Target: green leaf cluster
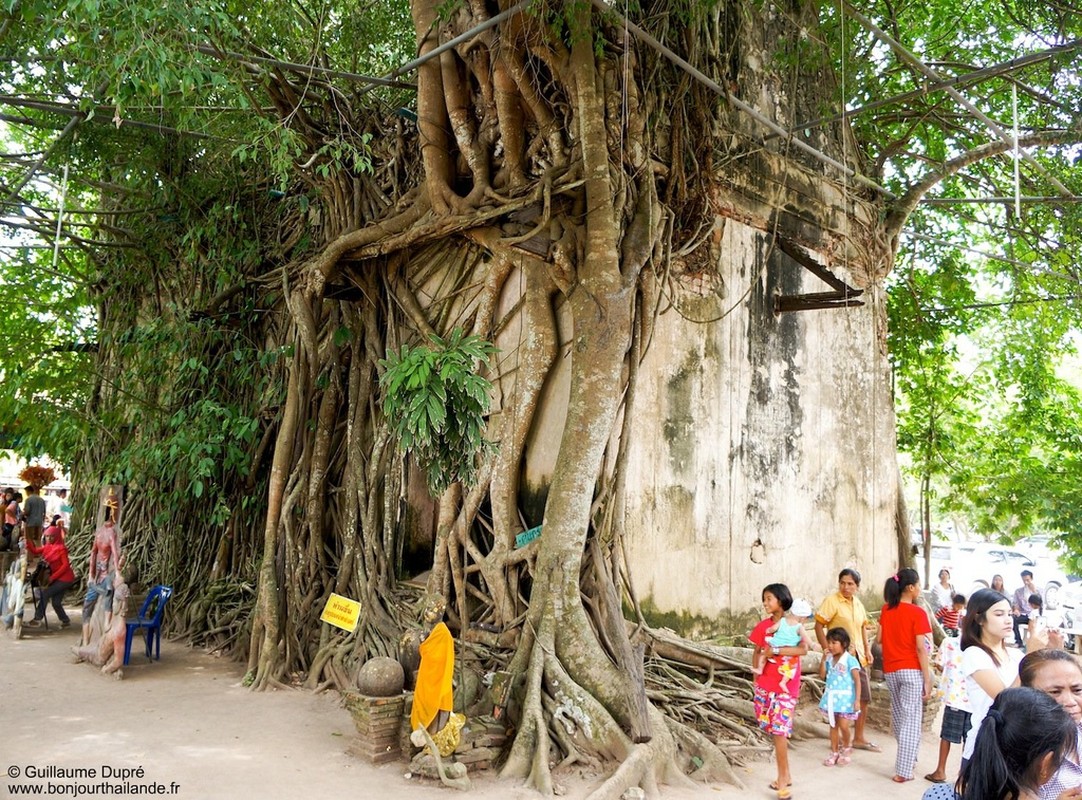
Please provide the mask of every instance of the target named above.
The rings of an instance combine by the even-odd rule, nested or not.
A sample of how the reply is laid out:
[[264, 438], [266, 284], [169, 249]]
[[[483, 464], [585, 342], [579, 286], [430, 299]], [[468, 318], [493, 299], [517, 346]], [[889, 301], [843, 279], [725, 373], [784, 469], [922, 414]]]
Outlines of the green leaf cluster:
[[94, 358], [86, 344], [96, 338], [96, 321], [84, 283], [67, 280], [61, 272], [52, 269], [52, 251], [27, 247], [14, 247], [0, 252], [0, 282], [3, 286], [4, 309], [0, 316], [0, 446], [32, 458], [46, 453], [61, 463], [70, 463], [84, 440], [90, 423], [87, 414]]
[[257, 403], [281, 391], [274, 377], [275, 354], [245, 345], [227, 328], [206, 320], [195, 322], [170, 314], [139, 325], [112, 340], [112, 351], [124, 367], [122, 374], [113, 375], [110, 402], [98, 410], [99, 436], [109, 441], [101, 461], [93, 466], [103, 480], [126, 484], [154, 499], [157, 523], [165, 522], [177, 509], [199, 504], [200, 524], [221, 525], [230, 515], [235, 492], [250, 475], [252, 456], [261, 428]]
[[[899, 450], [907, 456], [907, 471], [919, 479], [926, 501], [939, 516], [950, 514], [972, 533], [1007, 541], [1033, 533], [1054, 532], [1071, 551], [1082, 545], [1082, 516], [1077, 512], [1082, 476], [1082, 383], [1068, 378], [1063, 365], [1076, 354], [1080, 318], [1069, 271], [1028, 267], [1047, 258], [1023, 235], [1010, 242], [1009, 261], [990, 258], [949, 244], [950, 231], [937, 216], [924, 213], [917, 217], [917, 231], [935, 238], [906, 253], [889, 286], [890, 339], [897, 401]], [[1030, 222], [1037, 222], [1045, 212], [1035, 209], [1026, 213]], [[995, 252], [994, 242], [978, 242], [984, 252]], [[1070, 241], [1071, 231], [1058, 234]]]
[[430, 344], [413, 347], [405, 345], [380, 362], [383, 369], [380, 382], [383, 393], [383, 408], [402, 450], [413, 455], [425, 471], [429, 490], [437, 496], [453, 483], [459, 481], [469, 486], [476, 478], [479, 455], [489, 446], [484, 438], [485, 419], [490, 403], [491, 382], [478, 373], [497, 348], [476, 335], [465, 335], [457, 327], [448, 337], [430, 336]]
[[[1078, 386], [1062, 379], [1062, 365], [1075, 348], [1082, 321], [1078, 273], [1071, 256], [1080, 243], [1082, 212], [1075, 203], [1040, 202], [1013, 204], [990, 198], [1056, 196], [1060, 191], [1039, 171], [1023, 161], [1016, 176], [1014, 158], [1006, 154], [977, 161], [934, 185], [926, 197], [955, 202], [920, 206], [903, 230], [895, 272], [888, 278], [889, 345], [894, 372], [899, 446], [908, 474], [916, 478], [935, 513], [951, 516], [975, 533], [1010, 539], [1035, 531], [1055, 531], [1082, 545], [1082, 527], [1063, 510], [1078, 498], [1070, 487], [1079, 453], [1068, 432], [1080, 414]], [[979, 80], [966, 77], [972, 72], [1077, 41], [1082, 35], [1082, 16], [1072, 4], [992, 3], [939, 0], [921, 3], [865, 4], [859, 9], [945, 79], [962, 79], [957, 90], [1005, 130], [1024, 136], [1072, 129], [1082, 117], [1082, 82], [1078, 81], [1079, 50], [1070, 49], [1011, 68], [990, 69]], [[853, 17], [823, 4], [820, 33], [833, 47], [840, 103], [855, 113], [850, 122], [871, 175], [899, 194], [946, 163], [997, 138], [953, 96], [929, 88], [929, 79]], [[1077, 145], [1030, 149], [1045, 171], [1075, 190], [1082, 183]]]

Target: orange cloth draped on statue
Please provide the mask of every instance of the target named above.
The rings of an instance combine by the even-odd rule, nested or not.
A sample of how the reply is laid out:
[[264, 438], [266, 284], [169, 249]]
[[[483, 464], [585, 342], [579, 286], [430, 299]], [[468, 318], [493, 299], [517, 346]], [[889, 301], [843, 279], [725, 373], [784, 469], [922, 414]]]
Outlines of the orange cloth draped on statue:
[[453, 708], [452, 689], [452, 676], [454, 664], [454, 643], [452, 634], [444, 623], [440, 621], [420, 646], [420, 666], [418, 672], [411, 714], [411, 730], [415, 730], [419, 727], [427, 728], [439, 711], [451, 712]]

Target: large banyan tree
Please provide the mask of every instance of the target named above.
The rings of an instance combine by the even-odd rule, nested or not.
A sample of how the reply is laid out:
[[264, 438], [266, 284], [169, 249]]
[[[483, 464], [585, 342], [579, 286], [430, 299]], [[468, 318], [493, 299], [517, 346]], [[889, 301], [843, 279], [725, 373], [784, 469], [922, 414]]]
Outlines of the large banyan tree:
[[[638, 600], [627, 535], [650, 479], [643, 429], [688, 445], [715, 430], [731, 506], [703, 526], [746, 533], [750, 579], [808, 565], [809, 551], [824, 549], [825, 573], [798, 579], [809, 591], [826, 588], [835, 563], [859, 552], [885, 570], [909, 544], [897, 485], [882, 286], [927, 192], [1070, 195], [1061, 146], [1078, 140], [1077, 15], [1061, 4], [1022, 9], [1004, 2], [978, 21], [944, 3], [876, 15], [887, 31], [849, 5], [745, 0], [622, 3], [482, 0], [293, 4], [254, 13], [241, 3], [26, 2], [11, 4], [2, 29], [11, 94], [0, 99], [25, 151], [9, 157], [4, 189], [21, 235], [61, 236], [63, 248], [23, 252], [43, 287], [75, 280], [98, 309], [94, 325], [78, 314], [43, 315], [60, 345], [5, 386], [10, 430], [74, 454], [78, 485], [126, 484], [125, 549], [145, 573], [176, 585], [177, 633], [246, 658], [252, 685], [346, 686], [366, 657], [393, 654], [418, 596], [407, 576], [448, 598], [451, 626], [486, 668], [504, 668], [516, 678], [515, 740], [503, 771], [551, 792], [550, 758], [620, 760], [598, 798], [676, 777], [694, 755], [720, 775], [726, 762], [712, 743], [731, 729], [670, 713], [643, 652], [657, 646]], [[720, 415], [712, 398], [658, 427], [657, 374], [671, 367], [658, 330], [677, 317], [690, 340], [711, 324], [728, 323], [729, 360], [705, 344], [680, 374], [751, 364]], [[801, 430], [811, 401], [851, 440], [820, 443], [819, 475], [852, 469], [851, 480], [813, 486], [818, 514], [864, 502], [867, 512], [826, 533], [807, 533], [771, 487], [800, 472]], [[332, 591], [362, 601], [360, 627], [348, 636], [317, 621]], [[956, 48], [957, 61], [928, 66], [911, 53], [906, 25], [939, 30], [926, 58]], [[822, 325], [830, 377], [797, 377], [815, 325]], [[1013, 223], [1037, 239], [1068, 220], [1054, 207]], [[38, 425], [54, 406], [80, 435]], [[870, 540], [864, 527], [897, 520], [901, 533]], [[839, 111], [875, 99], [882, 111], [849, 119]], [[1040, 56], [973, 71], [1012, 58], [1020, 40]], [[1011, 134], [1009, 80], [1020, 88]], [[1006, 158], [1019, 140], [1020, 183]], [[1059, 264], [1057, 279], [1075, 280], [1071, 265]], [[975, 107], [956, 86], [978, 87]], [[996, 26], [994, 38], [965, 27]]]

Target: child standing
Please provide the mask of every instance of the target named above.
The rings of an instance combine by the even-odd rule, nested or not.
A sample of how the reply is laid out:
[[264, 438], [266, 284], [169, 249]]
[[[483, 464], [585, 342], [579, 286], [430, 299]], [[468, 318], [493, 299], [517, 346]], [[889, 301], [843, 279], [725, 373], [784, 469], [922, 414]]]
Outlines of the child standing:
[[[810, 604], [801, 598], [793, 601], [787, 614], [767, 629], [766, 643], [772, 648], [777, 649], [797, 646], [804, 642], [806, 634], [804, 626], [805, 621], [811, 614]], [[790, 656], [778, 656], [769, 660], [777, 660], [779, 672], [782, 676], [781, 687], [784, 691], [789, 692], [789, 683], [798, 671], [797, 658]], [[753, 664], [753, 674], [761, 674], [767, 658], [765, 649], [760, 655], [757, 651], [757, 657]]]
[[860, 676], [860, 662], [849, 653], [850, 639], [848, 632], [843, 627], [834, 627], [826, 633], [827, 652], [821, 662], [820, 675], [826, 682], [825, 690], [820, 703], [820, 709], [830, 724], [831, 753], [823, 762], [825, 766], [843, 766], [850, 763], [852, 751], [851, 720], [856, 720], [860, 714], [859, 684]]
[[[754, 678], [754, 708], [760, 728], [772, 737], [777, 765], [777, 779], [770, 785], [777, 793], [778, 800], [787, 800], [792, 796], [791, 789], [792, 780], [788, 756], [788, 739], [792, 734], [793, 717], [800, 685], [800, 669], [799, 658], [807, 653], [807, 644], [803, 640], [795, 646], [781, 647], [767, 643], [767, 629], [777, 625], [793, 604], [791, 592], [785, 584], [775, 583], [764, 587], [761, 596], [763, 609], [769, 615], [756, 625], [748, 637], [754, 646], [753, 663], [763, 663], [763, 670]], [[795, 683], [788, 680], [783, 688], [779, 656], [794, 657]], [[774, 658], [764, 663], [758, 659], [769, 648]]]
[[925, 779], [934, 783], [944, 783], [946, 779], [946, 765], [952, 743], [960, 744], [964, 746], [971, 728], [971, 712], [964, 677], [961, 670], [962, 654], [960, 643], [957, 639], [948, 637], [941, 642], [938, 651], [935, 666], [940, 675], [936, 690], [944, 705], [944, 711], [940, 737], [939, 757], [936, 769], [931, 773], [924, 775]]
[[1031, 593], [1028, 599], [1029, 611], [1027, 630], [1028, 636], [1032, 636], [1036, 630], [1044, 628], [1046, 624], [1044, 619], [1043, 610], [1043, 599], [1039, 593]]

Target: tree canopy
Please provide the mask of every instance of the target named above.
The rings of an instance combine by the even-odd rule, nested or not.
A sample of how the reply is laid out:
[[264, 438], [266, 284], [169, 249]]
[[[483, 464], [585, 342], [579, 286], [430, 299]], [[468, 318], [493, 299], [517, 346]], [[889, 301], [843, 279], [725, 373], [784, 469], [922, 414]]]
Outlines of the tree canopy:
[[[307, 205], [303, 174], [371, 170], [369, 141], [416, 116], [411, 74], [390, 78], [388, 87], [366, 80], [395, 71], [415, 55], [412, 23], [406, 3], [291, 5], [277, 12], [254, 15], [243, 5], [191, 3], [12, 2], [5, 18], [6, 198], [8, 313], [5, 317], [4, 363], [22, 366], [5, 372], [3, 414], [6, 442], [28, 452], [47, 450], [69, 460], [82, 439], [71, 423], [84, 417], [86, 349], [97, 345], [92, 293], [104, 262], [128, 250], [157, 251], [165, 245], [197, 250], [206, 241], [216, 287], [226, 289], [243, 269], [242, 222], [226, 199], [213, 208], [202, 198], [203, 218], [182, 217], [159, 195], [174, 186], [220, 198], [224, 182], [234, 191], [294, 192], [298, 205]], [[843, 4], [823, 4], [817, 28], [780, 6], [766, 9], [789, 21], [793, 38], [769, 55], [778, 62], [828, 64], [839, 78], [834, 100], [790, 128], [815, 145], [821, 126], [847, 110], [867, 173], [900, 196], [925, 177], [945, 176], [906, 227], [899, 246], [906, 275], [919, 271], [955, 275], [935, 293], [909, 286], [909, 312], [890, 327], [896, 364], [907, 373], [907, 341], [930, 341], [938, 318], [956, 331], [974, 316], [975, 293], [1017, 304], [1048, 302], [1050, 307], [1016, 311], [1022, 338], [1035, 323], [1061, 342], [1076, 323], [1078, 273], [1071, 254], [1077, 245], [1079, 203], [1060, 196], [1054, 182], [1071, 184], [1078, 164], [1078, 9], [1068, 2], [1040, 6], [938, 2], [868, 10], [869, 20], [919, 58], [923, 66], [869, 31], [862, 14], [845, 14]], [[1017, 188], [1010, 154], [965, 165], [966, 154], [999, 141], [996, 133], [940, 86], [960, 92], [1007, 135], [1057, 143], [1032, 150], [1032, 163], [1022, 160]], [[672, 20], [711, 11], [709, 2], [669, 8]], [[53, 413], [22, 415], [28, 397], [58, 404]], [[135, 226], [150, 201], [155, 238]], [[53, 247], [61, 197], [66, 205], [56, 254]], [[178, 162], [162, 173], [163, 150]], [[115, 208], [102, 207], [102, 198], [111, 190]], [[981, 196], [1002, 201], [964, 202]]]

